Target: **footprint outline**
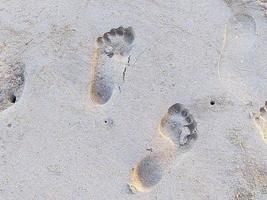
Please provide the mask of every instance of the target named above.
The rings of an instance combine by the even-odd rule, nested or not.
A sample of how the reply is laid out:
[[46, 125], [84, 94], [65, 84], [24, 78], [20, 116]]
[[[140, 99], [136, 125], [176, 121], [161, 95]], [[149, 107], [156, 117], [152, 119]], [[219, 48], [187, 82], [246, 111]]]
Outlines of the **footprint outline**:
[[128, 64], [131, 51], [133, 47], [133, 43], [135, 39], [135, 35], [134, 31], [132, 27], [125, 28], [121, 26], [117, 28], [113, 28], [108, 32], [104, 33], [103, 36], [97, 38], [95, 48], [93, 53], [92, 66], [92, 80], [90, 84], [90, 98], [94, 104], [103, 105], [107, 103], [111, 99], [115, 85], [116, 79], [115, 81], [116, 72], [114, 72], [119, 65], [124, 65]]
[[[180, 155], [185, 153], [191, 149], [193, 141], [194, 141], [198, 138], [197, 123], [193, 116], [187, 108], [185, 108], [183, 104], [177, 103], [169, 107], [169, 108], [167, 113], [163, 116], [159, 124], [158, 128], [160, 136], [166, 141], [168, 141], [170, 148], [163, 151], [151, 153], [140, 160], [132, 170], [131, 173], [131, 179], [129, 185], [130, 190], [132, 193], [141, 192], [148, 192], [152, 190], [160, 181], [164, 175], [164, 173], [168, 167], [172, 165]], [[186, 130], [190, 131], [185, 134], [181, 134]]]

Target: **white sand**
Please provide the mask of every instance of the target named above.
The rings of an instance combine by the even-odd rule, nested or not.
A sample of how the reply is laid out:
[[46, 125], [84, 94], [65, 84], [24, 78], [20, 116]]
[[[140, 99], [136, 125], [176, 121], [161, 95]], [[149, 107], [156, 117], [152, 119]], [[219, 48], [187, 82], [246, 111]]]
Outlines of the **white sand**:
[[[250, 199], [267, 200], [267, 146], [254, 122], [249, 113], [257, 112], [267, 99], [267, 20], [261, 7], [255, 3], [245, 4], [237, 0], [238, 5], [229, 6], [222, 0], [196, 0], [186, 1], [164, 0], [94, 0], [45, 0], [41, 1], [27, 0], [1, 0], [0, 5], [0, 58], [2, 63], [25, 62], [25, 86], [20, 100], [0, 113], [0, 200], [88, 200], [148, 199], [169, 200], [246, 200]], [[148, 192], [131, 194], [126, 184], [130, 182], [131, 170], [141, 159], [150, 154], [149, 147], [156, 153], [163, 145], [157, 128], [160, 121], [173, 103], [182, 103], [190, 110], [198, 124], [198, 138], [191, 149], [183, 154], [164, 174], [159, 183]], [[132, 26], [136, 35], [134, 48], [131, 53], [131, 61], [125, 75], [125, 80], [120, 86], [121, 91], [115, 89], [111, 98], [106, 104], [99, 106], [91, 102], [88, 89], [91, 79], [92, 56], [96, 38], [108, 31], [121, 26]], [[246, 13], [235, 17], [238, 12]], [[214, 101], [216, 105], [210, 105], [210, 101]], [[229, 5], [234, 2], [227, 1]]]

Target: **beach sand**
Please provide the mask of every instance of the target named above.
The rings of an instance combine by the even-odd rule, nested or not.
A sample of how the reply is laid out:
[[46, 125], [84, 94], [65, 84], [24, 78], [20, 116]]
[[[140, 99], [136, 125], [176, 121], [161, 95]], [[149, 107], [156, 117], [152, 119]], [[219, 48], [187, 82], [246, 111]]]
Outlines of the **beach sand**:
[[40, 1], [26, 0], [1, 0], [0, 5], [0, 170], [0, 200], [123, 200], [127, 199], [154, 200], [267, 200], [267, 122], [265, 101], [267, 101], [267, 28], [266, 5], [265, 1], [197, 0], [184, 1], [164, 0], [106, 0], [46, 0]]

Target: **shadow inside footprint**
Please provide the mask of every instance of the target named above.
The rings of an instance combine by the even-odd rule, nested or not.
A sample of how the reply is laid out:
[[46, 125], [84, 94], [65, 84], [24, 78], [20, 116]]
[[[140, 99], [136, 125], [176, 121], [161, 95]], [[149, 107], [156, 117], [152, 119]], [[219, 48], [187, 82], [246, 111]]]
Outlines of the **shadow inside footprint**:
[[96, 102], [101, 105], [106, 103], [111, 97], [113, 92], [113, 85], [110, 83], [109, 85], [105, 80], [101, 79], [98, 79], [98, 81], [93, 81], [91, 91], [92, 100], [95, 102]]
[[135, 37], [133, 29], [130, 27], [126, 28], [120, 27], [116, 29], [112, 29], [108, 32], [104, 33], [102, 37], [97, 38], [95, 51], [93, 59], [93, 67], [92, 65], [93, 73], [93, 79], [91, 85], [91, 90], [90, 95], [93, 102], [97, 104], [103, 104], [107, 103], [113, 94], [114, 82], [116, 82], [114, 76], [119, 68], [119, 64], [124, 65], [128, 63], [130, 52], [133, 46], [133, 42]]
[[150, 190], [150, 188], [156, 185], [162, 178], [164, 170], [164, 166], [160, 165], [160, 163], [158, 159], [154, 156], [148, 156], [143, 159], [137, 164], [136, 168], [133, 169], [132, 174], [132, 183], [130, 187], [133, 193], [137, 192], [137, 191], [141, 192], [145, 192]]

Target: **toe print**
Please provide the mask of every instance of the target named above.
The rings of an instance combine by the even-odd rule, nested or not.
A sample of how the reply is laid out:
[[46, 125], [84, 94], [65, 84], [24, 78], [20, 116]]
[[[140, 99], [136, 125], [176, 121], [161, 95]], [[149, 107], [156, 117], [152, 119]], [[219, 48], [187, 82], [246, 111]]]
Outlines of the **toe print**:
[[253, 117], [255, 124], [258, 128], [263, 140], [264, 140], [266, 144], [267, 142], [267, 101], [266, 101], [264, 106], [260, 108], [258, 113], [254, 113], [253, 116]]
[[153, 187], [159, 183], [163, 176], [165, 171], [169, 167], [178, 159], [181, 154], [186, 152], [191, 146], [192, 140], [195, 140], [197, 137], [197, 124], [192, 114], [180, 103], [176, 103], [168, 109], [168, 111], [162, 119], [159, 126], [159, 131], [163, 138], [168, 141], [171, 148], [167, 149], [162, 152], [154, 152], [145, 157], [140, 161], [132, 171], [131, 178], [130, 189], [134, 192], [145, 192], [150, 191]]
[[24, 77], [24, 66], [22, 63], [18, 63], [7, 65], [9, 64], [4, 63], [0, 63], [0, 111], [2, 111], [6, 109], [11, 106], [18, 101], [23, 91], [25, 78]]
[[178, 103], [170, 107], [168, 111], [164, 117], [162, 119], [159, 127], [160, 133], [164, 137], [169, 140], [176, 145], [185, 145], [190, 143], [191, 139], [194, 139], [197, 135], [197, 124], [194, 118], [189, 112], [189, 110], [185, 108], [182, 104]]
[[97, 40], [97, 46], [101, 53], [107, 54], [106, 55], [111, 58], [111, 57], [115, 56], [119, 59], [124, 59], [121, 57], [126, 57], [128, 56], [130, 51], [133, 46], [134, 36], [134, 32], [132, 28], [130, 27], [126, 28], [120, 27], [116, 29], [112, 29], [108, 32], [103, 35], [103, 37], [99, 37]]
[[130, 27], [126, 28], [120, 27], [116, 29], [112, 29], [101, 37], [97, 38], [95, 51], [94, 53], [92, 70], [93, 68], [93, 76], [90, 88], [90, 92], [92, 101], [97, 104], [104, 104], [108, 102], [112, 95], [114, 87], [115, 82], [119, 80], [115, 78], [121, 69], [120, 66], [123, 66], [128, 63], [130, 52], [133, 46], [134, 36], [134, 30]]

